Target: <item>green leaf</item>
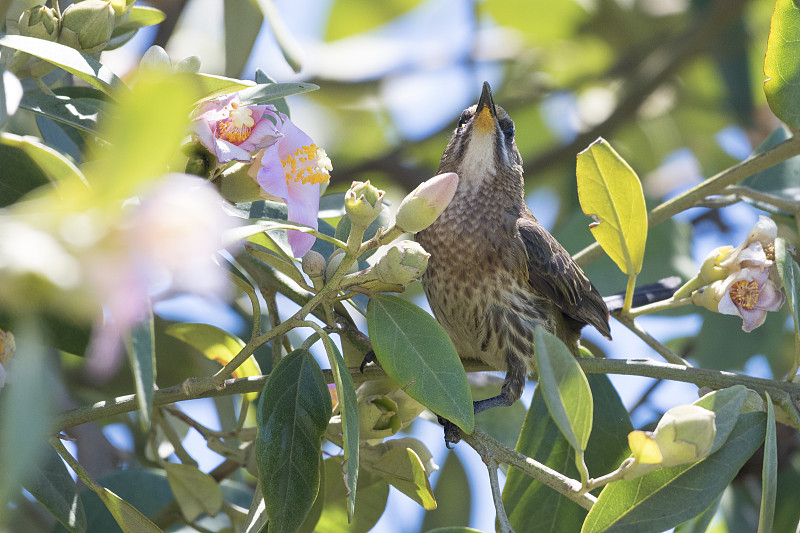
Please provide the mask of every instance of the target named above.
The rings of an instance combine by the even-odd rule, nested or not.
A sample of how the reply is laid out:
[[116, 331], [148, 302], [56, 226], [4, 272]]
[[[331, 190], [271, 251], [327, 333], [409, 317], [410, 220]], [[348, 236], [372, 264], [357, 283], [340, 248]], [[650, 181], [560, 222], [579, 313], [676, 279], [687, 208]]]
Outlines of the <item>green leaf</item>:
[[[105, 104], [99, 97], [102, 93], [93, 89], [72, 87], [56, 89], [52, 95], [39, 92], [26, 92], [20, 104], [24, 108], [46, 117], [96, 135], [101, 134], [97, 123], [106, 117]], [[87, 96], [70, 96], [66, 93], [77, 91], [67, 91], [67, 89], [82, 89]], [[98, 96], [88, 96], [89, 91], [96, 93]]]
[[305, 279], [302, 274], [298, 269], [293, 259], [280, 248], [276, 246], [274, 251], [254, 243], [247, 243], [245, 248], [251, 255], [267, 264], [271, 267], [285, 275], [297, 283], [302, 284], [306, 283]]
[[[578, 531], [588, 511], [547, 486], [512, 467], [508, 472], [507, 479], [503, 492], [503, 501], [511, 523], [517, 533], [544, 531]], [[589, 469], [594, 475], [602, 475], [615, 469], [629, 454], [627, 435], [633, 429], [625, 407], [607, 376], [594, 374], [587, 376], [595, 403], [592, 434], [586, 452], [586, 462]], [[518, 440], [516, 450], [572, 478], [579, 476], [574, 460], [574, 451], [556, 425], [549, 413], [541, 389], [537, 387]]]
[[132, 326], [127, 343], [130, 362], [135, 382], [137, 403], [141, 412], [141, 419], [142, 429], [146, 431], [150, 427], [156, 374], [156, 360], [154, 332], [154, 320], [152, 309], [148, 306], [146, 317]]
[[60, 456], [52, 448], [47, 447], [34, 465], [34, 469], [23, 485], [41, 504], [45, 506], [62, 525], [72, 533], [83, 533], [88, 529], [83, 504], [77, 492], [75, 483]]
[[758, 533], [765, 533], [772, 532], [775, 515], [775, 506], [777, 491], [778, 459], [775, 417], [772, 400], [769, 393], [765, 393], [767, 409], [766, 432], [764, 446], [764, 454], [762, 472], [762, 489]]
[[323, 375], [313, 356], [306, 350], [295, 350], [280, 361], [269, 376], [261, 396], [258, 409], [258, 436], [256, 442], [256, 462], [271, 533], [293, 532], [298, 530], [312, 506], [319, 490], [319, 463], [321, 459], [321, 441], [331, 415], [332, 406], [329, 392]]
[[[215, 361], [224, 366], [240, 353], [245, 344], [241, 339], [216, 326], [200, 323], [178, 323], [170, 325], [165, 329], [165, 333], [186, 343], [199, 351], [209, 359]], [[232, 373], [235, 378], [253, 377], [263, 375], [254, 357], [251, 356]], [[259, 393], [248, 393], [244, 396], [250, 401], [254, 401]]]
[[220, 487], [215, 479], [208, 474], [201, 472], [195, 465], [164, 463], [168, 481], [183, 515], [187, 521], [192, 522], [198, 518], [203, 512], [213, 517], [221, 510], [223, 503], [223, 497]]
[[587, 533], [605, 531], [613, 527], [613, 531], [632, 532], [666, 530], [699, 514], [709, 507], [730, 482], [744, 463], [758, 448], [764, 439], [766, 416], [761, 412], [741, 414], [727, 441], [718, 451], [695, 463], [657, 470], [630, 481], [615, 481], [605, 487], [585, 520], [582, 532]]
[[367, 310], [368, 331], [376, 357], [388, 376], [410, 396], [441, 416], [452, 422], [469, 434], [474, 430], [474, 414], [471, 393], [463, 367], [450, 338], [434, 318], [413, 304], [396, 296], [378, 294], [371, 298]]
[[776, 264], [789, 305], [789, 309], [792, 315], [793, 319], [795, 335], [795, 354], [793, 368], [796, 369], [800, 366], [800, 299], [798, 296], [800, 288], [800, 268], [793, 258], [787, 251], [787, 242], [782, 238], [776, 238], [774, 247]]
[[764, 89], [769, 106], [776, 116], [792, 128], [800, 128], [800, 111], [797, 106], [797, 102], [800, 97], [800, 71], [797, 67], [797, 58], [800, 53], [800, 10], [794, 0], [777, 0], [773, 13], [764, 64], [764, 73], [767, 77], [764, 83]]
[[721, 496], [720, 496], [704, 511], [700, 514], [692, 519], [681, 524], [675, 528], [675, 533], [705, 533], [708, 531], [708, 527], [716, 514], [720, 504]]
[[449, 453], [441, 469], [434, 491], [438, 509], [425, 513], [421, 531], [429, 531], [438, 527], [453, 526], [461, 526], [465, 527], [469, 524], [471, 509], [471, 498], [470, 491], [465, 489], [469, 486], [469, 478], [457, 453]]
[[719, 449], [727, 440], [736, 425], [738, 417], [747, 395], [747, 389], [741, 384], [726, 388], [714, 391], [693, 402], [694, 405], [713, 411], [716, 415], [715, 420], [715, 426], [716, 430], [714, 442], [709, 453], [712, 453]]
[[0, 138], [0, 164], [3, 169], [3, 178], [0, 182], [0, 207], [4, 207], [12, 204], [34, 189], [50, 184], [48, 177], [30, 156], [23, 149], [4, 145], [2, 141], [4, 134]]
[[35, 38], [18, 35], [5, 35], [0, 38], [0, 45], [36, 56], [63, 69], [79, 78], [110, 96], [114, 96], [128, 89], [125, 85], [112, 71], [90, 56], [64, 45]]
[[[276, 83], [275, 80], [270, 77], [262, 70], [258, 68], [255, 73], [254, 80], [258, 85], [267, 84], [272, 84]], [[291, 118], [290, 110], [287, 102], [285, 98], [281, 98], [272, 101], [272, 105], [274, 105], [278, 111], [283, 113]]]
[[128, 42], [136, 33], [140, 28], [153, 25], [158, 24], [164, 20], [166, 16], [163, 12], [155, 8], [144, 6], [134, 5], [123, 22], [115, 26], [110, 39], [104, 48], [104, 51], [113, 50]]
[[101, 488], [101, 490], [97, 493], [124, 533], [162, 533], [162, 530], [134, 507], [111, 491], [106, 488]]
[[248, 60], [263, 23], [263, 17], [260, 10], [256, 4], [250, 0], [225, 0], [224, 5], [225, 66], [225, 76], [241, 76]]
[[48, 146], [39, 142], [33, 137], [17, 135], [3, 132], [0, 136], [0, 144], [20, 149], [33, 160], [53, 184], [73, 182], [82, 186], [87, 185], [84, 175], [69, 159], [59, 152]]
[[[796, 156], [787, 159], [742, 180], [739, 184], [783, 199], [796, 201], [800, 200], [800, 157]], [[791, 131], [785, 126], [780, 126], [771, 132], [769, 136], [754, 150], [753, 155], [762, 153], [793, 137]], [[759, 206], [759, 201], [747, 200], [751, 203]]]
[[269, 83], [265, 84], [260, 84], [240, 91], [240, 98], [243, 105], [254, 105], [268, 103], [274, 104], [274, 101], [287, 97], [312, 91], [318, 90], [320, 86], [310, 83]]
[[591, 232], [605, 251], [623, 272], [629, 276], [637, 274], [641, 271], [648, 228], [647, 211], [641, 184], [635, 172], [614, 150], [604, 139], [600, 138], [577, 156], [577, 179], [579, 200], [584, 213], [595, 218], [596, 222], [590, 225]]
[[323, 341], [326, 345], [326, 350], [328, 354], [339, 401], [339, 409], [342, 420], [344, 463], [342, 470], [347, 491], [347, 509], [348, 523], [354, 514], [354, 509], [357, 492], [357, 482], [359, 474], [359, 415], [358, 402], [352, 377], [348, 368], [338, 349], [328, 336], [324, 336]]
[[329, 457], [324, 462], [324, 473], [325, 486], [322, 513], [317, 524], [316, 531], [331, 533], [366, 533], [372, 529], [380, 518], [385, 509], [389, 493], [389, 484], [381, 477], [368, 471], [360, 472], [356, 501], [355, 513], [348, 523], [347, 502], [349, 497], [345, 486], [341, 483], [342, 463], [342, 457]]
[[250, 88], [254, 86], [254, 82], [221, 76], [203, 73], [194, 73], [186, 72], [173, 75], [174, 77], [180, 79], [198, 92], [197, 98], [206, 99], [217, 97], [232, 92]]
[[591, 391], [588, 381], [575, 358], [566, 346], [556, 337], [540, 326], [536, 326], [534, 340], [534, 352], [539, 381], [548, 410], [562, 433], [573, 448], [580, 453], [586, 450], [592, 428], [593, 402]]
[[370, 465], [372, 470], [427, 510], [436, 509], [437, 504], [422, 462], [418, 454], [411, 448], [399, 446], [390, 449], [381, 456], [379, 460]]
[[414, 8], [422, 0], [387, 0], [380, 2], [374, 2], [367, 0], [339, 0], [334, 3], [328, 18], [325, 40], [331, 41], [366, 32], [383, 25]]

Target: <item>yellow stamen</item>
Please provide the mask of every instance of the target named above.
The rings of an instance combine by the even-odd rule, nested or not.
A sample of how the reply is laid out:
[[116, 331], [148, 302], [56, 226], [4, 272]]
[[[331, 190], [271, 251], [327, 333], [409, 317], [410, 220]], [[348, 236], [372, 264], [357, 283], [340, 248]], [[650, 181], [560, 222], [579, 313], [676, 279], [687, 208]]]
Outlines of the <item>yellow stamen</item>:
[[288, 183], [292, 181], [298, 182], [304, 184], [319, 184], [328, 182], [330, 177], [329, 172], [332, 168], [329, 160], [323, 150], [318, 148], [315, 144], [299, 147], [294, 153], [288, 155], [282, 162]]
[[732, 300], [737, 306], [747, 310], [753, 310], [758, 300], [761, 292], [756, 281], [751, 281], [741, 280], [733, 283], [729, 291]]
[[231, 108], [229, 112], [229, 117], [218, 122], [217, 129], [217, 137], [237, 145], [248, 139], [255, 124], [255, 120], [252, 116], [252, 110], [247, 107], [243, 107], [236, 104], [231, 104]]

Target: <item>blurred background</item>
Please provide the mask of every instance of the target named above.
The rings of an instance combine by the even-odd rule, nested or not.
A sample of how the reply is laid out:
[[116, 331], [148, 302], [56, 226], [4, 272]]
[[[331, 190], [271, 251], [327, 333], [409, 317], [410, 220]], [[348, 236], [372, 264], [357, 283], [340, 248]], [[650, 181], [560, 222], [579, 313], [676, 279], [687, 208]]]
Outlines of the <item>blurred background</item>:
[[[154, 0], [149, 3], [167, 13], [167, 19], [156, 28], [146, 28], [124, 47], [103, 54], [101, 60], [123, 78], [152, 43], [163, 46], [175, 61], [197, 54], [204, 72], [252, 80], [258, 68], [277, 81], [309, 81], [322, 89], [289, 99], [293, 120], [327, 151], [334, 165], [329, 191], [345, 191], [353, 180], [372, 180], [396, 203], [417, 184], [435, 174], [442, 152], [462, 110], [476, 102], [484, 79], [493, 86], [495, 102], [506, 109], [516, 125], [516, 140], [524, 161], [528, 202], [534, 213], [573, 255], [594, 241], [577, 202], [575, 155], [602, 135], [640, 175], [650, 208], [749, 156], [780, 124], [766, 105], [763, 90], [763, 60], [774, 2], [763, 0], [385, 0]], [[794, 353], [789, 312], [771, 313], [765, 325], [749, 334], [742, 333], [738, 318], [711, 314], [692, 307], [663, 316], [641, 318], [640, 324], [672, 349], [701, 367], [738, 370], [765, 377], [786, 373]], [[483, 464], [471, 449], [461, 444], [454, 453], [445, 451], [439, 426], [418, 420], [410, 432], [428, 445], [438, 465], [451, 471], [449, 486], [436, 486], [439, 474], [432, 477], [440, 509], [429, 514], [393, 488], [386, 511], [373, 531], [414, 532], [442, 525], [468, 524], [485, 531], [494, 530], [494, 511]], [[716, 246], [741, 243], [761, 212], [756, 206], [738, 203], [721, 209], [694, 208], [654, 228], [649, 235], [641, 284], [671, 275], [691, 277], [706, 254]], [[697, 387], [628, 377], [611, 376], [638, 429], [659, 418], [667, 408], [696, 399]], [[587, 330], [587, 343], [608, 357], [659, 357], [617, 322], [613, 324], [613, 343]], [[104, 428], [101, 461], [86, 466], [99, 473], [134, 449], [133, 434], [121, 423]], [[584, 268], [604, 296], [625, 289], [625, 278], [605, 256]], [[512, 447], [526, 410], [519, 405], [477, 422], [480, 427], [491, 425]], [[155, 309], [162, 319], [191, 319], [192, 311], [206, 320], [214, 305], [178, 299], [160, 303]], [[193, 452], [206, 472], [222, 461], [198, 435]], [[169, 362], [159, 361], [159, 386], [177, 384], [187, 369], [169, 369]], [[245, 337], [245, 321], [229, 313], [216, 313], [219, 326]], [[191, 415], [215, 414], [212, 401], [181, 404]], [[103, 399], [120, 384], [109, 383], [105, 390], [80, 391], [77, 383], [74, 397]], [[783, 233], [795, 239], [795, 219], [772, 213]], [[723, 498], [723, 512], [744, 513], [740, 499], [735, 495]], [[419, 305], [428, 308], [418, 283], [405, 294]], [[479, 375], [475, 381], [496, 387], [502, 376]], [[531, 402], [532, 383], [522, 403]], [[297, 308], [283, 304], [287, 317]], [[218, 421], [203, 420], [212, 429]]]

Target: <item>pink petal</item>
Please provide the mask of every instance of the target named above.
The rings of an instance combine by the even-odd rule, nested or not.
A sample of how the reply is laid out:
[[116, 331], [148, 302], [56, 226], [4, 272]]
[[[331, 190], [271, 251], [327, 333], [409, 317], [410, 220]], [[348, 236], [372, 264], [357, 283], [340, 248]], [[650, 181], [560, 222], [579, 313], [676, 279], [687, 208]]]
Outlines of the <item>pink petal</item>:
[[778, 311], [783, 305], [785, 298], [784, 294], [770, 281], [767, 281], [761, 288], [761, 292], [757, 304], [756, 303], [757, 308], [767, 311]]
[[280, 117], [283, 122], [279, 129], [284, 136], [279, 143], [279, 153], [281, 159], [286, 159], [287, 156], [294, 153], [303, 146], [309, 146], [313, 144], [313, 140], [304, 132], [294, 125], [286, 115], [281, 113]]
[[250, 152], [223, 139], [215, 138], [214, 148], [214, 152], [219, 162], [224, 163], [234, 160], [243, 161], [247, 162], [251, 160], [251, 156]]
[[284, 170], [278, 155], [280, 141], [268, 147], [264, 151], [260, 161], [261, 167], [258, 171], [257, 176], [257, 180], [260, 186], [267, 192], [276, 197], [286, 200], [289, 196], [289, 191]]
[[[249, 137], [244, 142], [240, 144], [241, 148], [250, 152], [254, 152], [266, 147], [274, 144], [279, 141], [282, 136], [270, 119], [266, 118], [259, 118], [256, 122]], [[254, 116], [258, 115], [254, 110]]]
[[[319, 197], [319, 184], [302, 184], [293, 181], [289, 187], [289, 196], [287, 200], [288, 214], [288, 219], [294, 222], [302, 223], [317, 229], [318, 225]], [[288, 240], [295, 257], [303, 257], [310, 249], [316, 239], [313, 235], [289, 229]]]
[[743, 321], [742, 330], [746, 332], [750, 332], [762, 325], [765, 321], [767, 313], [765, 310], [757, 309], [749, 310], [745, 309], [741, 309], [741, 314]]

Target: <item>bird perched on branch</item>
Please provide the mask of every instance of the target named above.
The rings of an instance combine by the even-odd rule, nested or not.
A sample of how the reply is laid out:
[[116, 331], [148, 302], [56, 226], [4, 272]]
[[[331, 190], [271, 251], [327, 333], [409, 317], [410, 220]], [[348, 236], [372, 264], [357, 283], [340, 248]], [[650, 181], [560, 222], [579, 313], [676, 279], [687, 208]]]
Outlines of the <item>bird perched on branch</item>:
[[[461, 359], [482, 361], [506, 374], [500, 395], [474, 402], [475, 414], [496, 406], [509, 406], [520, 398], [527, 376], [533, 369], [534, 329], [538, 325], [560, 338], [576, 356], [581, 329], [590, 324], [610, 339], [609, 311], [599, 293], [561, 244], [540, 224], [525, 203], [522, 160], [515, 142], [514, 124], [505, 111], [494, 104], [489, 84], [485, 82], [478, 104], [464, 110], [442, 157], [438, 172], [456, 172], [459, 177], [458, 188], [450, 204], [432, 225], [417, 234], [416, 239], [431, 255], [422, 283], [434, 315], [450, 336]], [[459, 437], [446, 427], [446, 441], [455, 442]]]

